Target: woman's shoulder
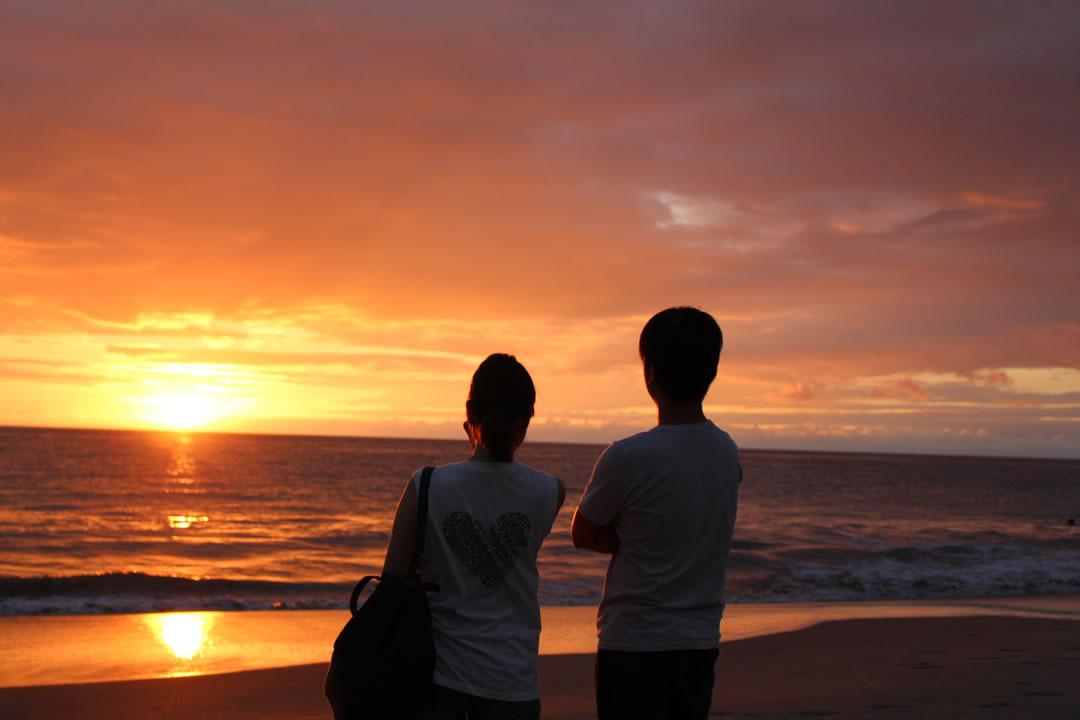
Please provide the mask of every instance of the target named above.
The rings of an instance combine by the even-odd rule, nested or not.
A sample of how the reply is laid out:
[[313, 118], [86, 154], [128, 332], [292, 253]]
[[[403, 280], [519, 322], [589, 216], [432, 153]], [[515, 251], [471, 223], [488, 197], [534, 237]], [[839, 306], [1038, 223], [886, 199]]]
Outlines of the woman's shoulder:
[[541, 493], [546, 497], [561, 498], [557, 504], [561, 505], [563, 500], [565, 500], [565, 487], [561, 480], [552, 474], [527, 466], [520, 466], [529, 473], [531, 483]]
[[[474, 470], [483, 464], [471, 460], [463, 460], [461, 461], [433, 466], [435, 473], [445, 475], [455, 474]], [[423, 468], [420, 468], [415, 471], [417, 478]]]
[[542, 479], [557, 482], [557, 480], [554, 475], [538, 469], [531, 466], [522, 464], [515, 461], [512, 465], [519, 474], [525, 475], [534, 478], [538, 480]]
[[[476, 483], [499, 483], [499, 478], [516, 486], [523, 482], [531, 486], [547, 488], [557, 486], [560, 482], [554, 475], [515, 461], [509, 463], [495, 462], [480, 462], [468, 460], [436, 467], [432, 482], [437, 486], [444, 483], [471, 487]], [[413, 477], [418, 483], [421, 470], [417, 470]]]

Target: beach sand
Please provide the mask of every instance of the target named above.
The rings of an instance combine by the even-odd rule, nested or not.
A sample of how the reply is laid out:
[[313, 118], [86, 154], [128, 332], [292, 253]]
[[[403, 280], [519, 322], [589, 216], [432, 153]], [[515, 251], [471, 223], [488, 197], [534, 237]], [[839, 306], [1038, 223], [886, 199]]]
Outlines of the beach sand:
[[[1080, 621], [1059, 618], [977, 615], [970, 616], [861, 619], [830, 621], [795, 631], [721, 642], [712, 716], [734, 718], [836, 717], [853, 718], [965, 717], [1074, 718], [1080, 701]], [[0, 715], [7, 720], [98, 717], [124, 720], [213, 718], [286, 720], [329, 717], [329, 709], [321, 693], [325, 664], [187, 677], [68, 685], [0, 688]], [[540, 662], [544, 718], [593, 718], [593, 654], [543, 655]]]

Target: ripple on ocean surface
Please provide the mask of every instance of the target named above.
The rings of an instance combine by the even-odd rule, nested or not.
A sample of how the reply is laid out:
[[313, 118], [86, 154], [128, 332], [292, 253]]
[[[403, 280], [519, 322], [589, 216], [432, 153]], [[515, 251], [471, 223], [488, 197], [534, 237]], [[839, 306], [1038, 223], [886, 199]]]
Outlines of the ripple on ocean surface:
[[[393, 513], [405, 479], [419, 466], [462, 460], [469, 450], [465, 442], [443, 441], [0, 428], [0, 615], [36, 614], [341, 608], [355, 579], [380, 569]], [[742, 451], [745, 476], [727, 582], [729, 602], [836, 601], [1080, 593], [1080, 527], [1066, 522], [1080, 514], [1080, 461], [758, 451]], [[549, 605], [589, 605], [599, 600], [607, 558], [572, 548], [568, 531], [574, 507], [602, 446], [526, 443], [519, 459], [560, 476], [569, 487], [569, 498], [540, 554], [541, 601]]]

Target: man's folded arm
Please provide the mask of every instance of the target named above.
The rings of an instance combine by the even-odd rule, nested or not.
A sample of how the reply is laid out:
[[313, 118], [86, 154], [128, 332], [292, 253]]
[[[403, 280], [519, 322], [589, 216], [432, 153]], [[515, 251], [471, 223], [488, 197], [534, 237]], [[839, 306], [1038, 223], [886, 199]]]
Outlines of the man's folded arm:
[[618, 539], [613, 525], [602, 526], [595, 523], [586, 516], [579, 507], [575, 511], [571, 528], [571, 537], [573, 545], [580, 549], [585, 549], [607, 554], [614, 554], [618, 548]]

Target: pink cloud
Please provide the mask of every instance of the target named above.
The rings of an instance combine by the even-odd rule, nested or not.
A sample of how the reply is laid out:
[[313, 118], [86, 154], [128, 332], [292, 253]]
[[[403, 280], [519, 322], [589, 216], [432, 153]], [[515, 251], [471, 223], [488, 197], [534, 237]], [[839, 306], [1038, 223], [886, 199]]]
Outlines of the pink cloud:
[[874, 397], [907, 400], [915, 400], [919, 402], [927, 402], [929, 393], [911, 378], [905, 378], [890, 382], [886, 387], [877, 389], [873, 393]]
[[1002, 387], [1012, 385], [1012, 379], [1003, 371], [992, 369], [988, 369], [975, 374], [975, 380], [977, 384], [988, 387]]

